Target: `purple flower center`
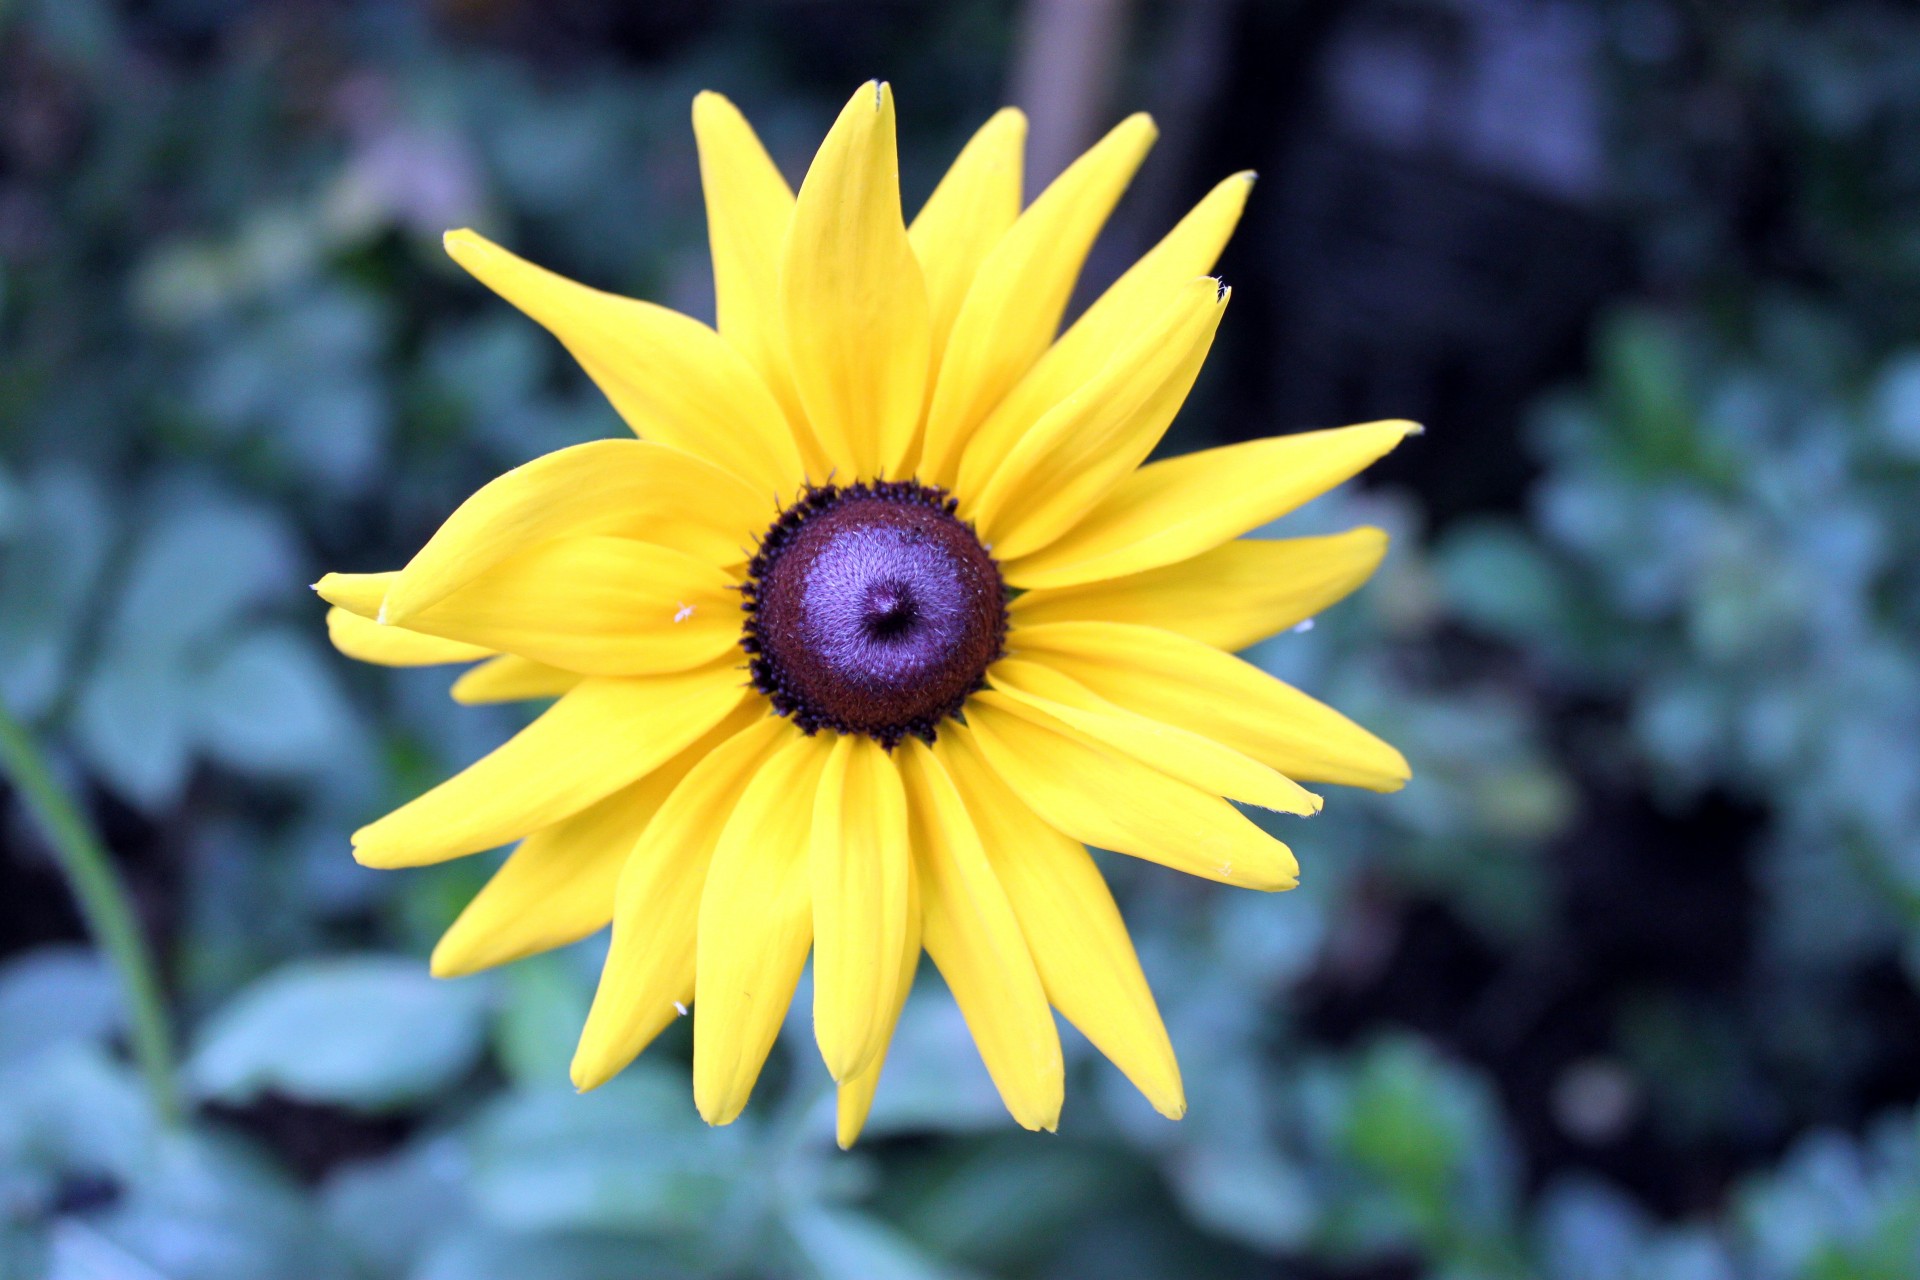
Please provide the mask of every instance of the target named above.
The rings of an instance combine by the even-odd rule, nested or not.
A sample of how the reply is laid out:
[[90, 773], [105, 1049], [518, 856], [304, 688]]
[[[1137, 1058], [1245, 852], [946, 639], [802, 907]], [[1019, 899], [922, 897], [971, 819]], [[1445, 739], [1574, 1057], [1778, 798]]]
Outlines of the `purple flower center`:
[[1000, 655], [1006, 628], [1005, 591], [997, 566], [944, 491], [908, 481], [811, 488], [775, 521], [750, 567], [744, 646], [752, 656], [753, 682], [778, 710], [810, 734], [821, 728], [869, 735], [890, 748], [910, 733], [931, 741], [940, 721], [958, 711], [968, 695], [982, 687], [985, 668]]

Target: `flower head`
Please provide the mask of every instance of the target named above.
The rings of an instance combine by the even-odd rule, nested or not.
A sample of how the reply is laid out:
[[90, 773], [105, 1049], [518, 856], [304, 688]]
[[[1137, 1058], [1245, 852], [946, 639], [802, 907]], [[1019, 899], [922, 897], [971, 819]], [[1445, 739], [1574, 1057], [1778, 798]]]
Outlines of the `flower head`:
[[1229, 177], [1064, 331], [1060, 321], [1089, 247], [1155, 134], [1145, 116], [1127, 119], [1022, 209], [1022, 116], [1003, 110], [974, 136], [911, 225], [901, 217], [890, 90], [870, 83], [841, 112], [795, 197], [731, 103], [705, 93], [693, 105], [715, 268], [719, 328], [549, 274], [466, 230], [446, 237], [453, 258], [565, 343], [639, 438], [596, 441], [541, 457], [483, 487], [396, 573], [330, 575], [319, 584], [339, 649], [384, 665], [474, 663], [452, 689], [461, 702], [558, 699], [492, 755], [354, 835], [356, 857], [374, 867], [416, 866], [521, 842], [435, 949], [434, 972], [459, 975], [574, 941], [612, 923], [611, 951], [572, 1069], [582, 1089], [607, 1081], [691, 1005], [696, 1105], [715, 1124], [740, 1114], [811, 953], [816, 1040], [840, 1092], [840, 1141], [859, 1133], [922, 949], [945, 976], [1009, 1110], [1027, 1128], [1054, 1128], [1063, 1098], [1057, 1008], [1171, 1117], [1186, 1106], [1175, 1057], [1113, 900], [1085, 845], [1099, 846], [1233, 885], [1277, 891], [1297, 882], [1293, 854], [1229, 801], [1305, 815], [1321, 807], [1303, 781], [1396, 789], [1408, 775], [1397, 751], [1334, 711], [1229, 654], [1312, 615], [1365, 580], [1385, 550], [1378, 530], [1277, 541], [1242, 537], [1367, 466], [1415, 428], [1398, 421], [1261, 440], [1144, 465], [1195, 381], [1230, 296], [1208, 273], [1243, 208], [1252, 176]]

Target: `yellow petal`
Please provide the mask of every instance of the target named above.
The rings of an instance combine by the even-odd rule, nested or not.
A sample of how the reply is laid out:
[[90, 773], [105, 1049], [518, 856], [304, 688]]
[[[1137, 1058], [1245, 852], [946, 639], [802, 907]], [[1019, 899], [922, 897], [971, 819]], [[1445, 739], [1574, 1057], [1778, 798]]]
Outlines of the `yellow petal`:
[[492, 650], [392, 626], [382, 626], [336, 605], [328, 610], [326, 621], [330, 640], [342, 654], [360, 661], [395, 667], [425, 666], [469, 662], [492, 656]]
[[837, 1081], [850, 1079], [875, 1059], [889, 1030], [897, 996], [898, 960], [906, 934], [911, 860], [905, 792], [893, 760], [879, 744], [859, 734], [839, 737], [824, 768], [813, 808], [810, 851], [813, 911], [815, 1035], [831, 1075]]
[[854, 94], [821, 147], [799, 192], [785, 247], [780, 285], [781, 308], [796, 386], [810, 425], [843, 479], [874, 478], [897, 467], [912, 449], [922, 405], [929, 357], [927, 294], [901, 217], [893, 103], [889, 86], [873, 81]]
[[1022, 627], [1017, 634], [1020, 655], [1046, 663], [1110, 700], [1143, 715], [1202, 734], [1234, 748], [1294, 779], [1359, 786], [1382, 791], [1397, 790], [1411, 776], [1405, 759], [1397, 750], [1334, 710], [1247, 663], [1200, 642], [1152, 627], [1104, 622], [1082, 622]]
[[693, 1077], [696, 1106], [709, 1124], [729, 1124], [744, 1108], [782, 1023], [813, 938], [808, 852], [814, 792], [829, 749], [826, 739], [799, 736], [759, 769], [727, 820], [713, 853], [698, 915]]
[[714, 275], [718, 332], [748, 360], [777, 399], [806, 452], [813, 447], [793, 384], [778, 308], [780, 261], [794, 206], [793, 193], [747, 121], [729, 99], [704, 91], [694, 98], [692, 117], [698, 149]]
[[1409, 422], [1391, 421], [1254, 441], [1190, 454], [1147, 465], [1122, 482], [1068, 534], [1034, 554], [1004, 566], [1009, 583], [1026, 588], [1055, 587], [1112, 578], [1186, 560], [1282, 515], [1356, 474], [1420, 428]]
[[432, 973], [443, 978], [468, 974], [571, 943], [603, 928], [614, 917], [616, 885], [630, 852], [663, 802], [696, 763], [765, 713], [756, 708], [743, 707], [649, 776], [523, 841], [442, 936], [432, 955]]
[[1000, 782], [963, 726], [944, 727], [934, 749], [965, 799], [991, 863], [1020, 922], [1050, 1002], [1134, 1083], [1160, 1113], [1178, 1120], [1187, 1108], [1178, 1065], [1160, 1014], [1110, 890], [1086, 848], [1039, 819]]
[[1228, 651], [1240, 650], [1314, 616], [1353, 591], [1371, 576], [1387, 550], [1387, 535], [1377, 528], [1361, 527], [1337, 535], [1279, 540], [1233, 540], [1189, 560], [1124, 576], [1080, 585], [1023, 592], [1010, 603], [1009, 612], [1014, 627], [1066, 621], [1109, 621], [1157, 626]]
[[1144, 320], [1165, 307], [1169, 298], [1192, 278], [1209, 274], [1239, 219], [1254, 179], [1251, 173], [1241, 173], [1222, 182], [1166, 236], [1101, 295], [1036, 362], [993, 409], [968, 442], [968, 447], [990, 457], [1003, 457], [1042, 416], [1098, 373], [1114, 352], [1137, 332]]
[[1139, 113], [1122, 122], [1050, 184], [999, 240], [981, 264], [951, 329], [928, 416], [919, 477], [929, 483], [952, 485], [968, 435], [1036, 361], [1053, 340], [1088, 251], [1155, 138], [1157, 130], [1147, 116]]
[[836, 1091], [836, 1140], [842, 1150], [850, 1149], [858, 1137], [868, 1117], [895, 1030], [915, 977], [922, 948], [922, 925], [923, 911], [917, 879], [911, 873], [908, 878], [909, 897], [906, 927], [900, 953], [895, 962], [896, 976], [894, 980], [895, 1001], [882, 1036], [879, 1049], [872, 1061], [847, 1080], [838, 1084]]
[[931, 361], [929, 383], [933, 382], [953, 323], [982, 260], [1019, 215], [1022, 196], [1022, 173], [1027, 125], [1025, 114], [1011, 107], [997, 112], [972, 136], [907, 230], [925, 280], [929, 304]]
[[735, 580], [724, 571], [677, 550], [626, 538], [588, 536], [547, 542], [510, 556], [443, 599], [411, 616], [409, 626], [431, 635], [511, 653], [558, 668], [593, 675], [649, 674], [690, 669], [721, 657], [737, 643], [743, 618]]
[[1017, 712], [1002, 693], [977, 693], [968, 705], [968, 722], [983, 753], [1005, 784], [1045, 821], [1078, 841], [1160, 863], [1176, 870], [1230, 884], [1267, 891], [1293, 888], [1299, 870], [1291, 852], [1219, 797], [1175, 779], [1128, 756], [1093, 744], [1080, 736], [1045, 727]]
[[1319, 812], [1320, 799], [1270, 767], [1213, 740], [1163, 722], [1140, 716], [1095, 694], [1070, 677], [1046, 665], [1013, 657], [998, 662], [988, 672], [992, 686], [1018, 705], [1009, 707], [1037, 723], [1122, 753], [1201, 790], [1275, 811], [1301, 815]]
[[696, 941], [701, 897], [715, 845], [741, 794], [762, 764], [795, 734], [790, 723], [754, 708], [758, 714], [732, 738], [703, 756], [693, 750], [696, 761], [644, 829], [619, 875], [614, 898], [612, 939], [599, 984], [570, 1070], [573, 1083], [582, 1090], [598, 1087], [632, 1061], [694, 998]]
[[1055, 1130], [1063, 1100], [1064, 1072], [1058, 1036], [1031, 953], [1003, 889], [993, 871], [965, 805], [944, 767], [925, 744], [911, 739], [898, 750], [912, 816], [916, 874], [922, 891], [924, 945], [952, 992], [993, 1081], [1014, 1119], [1026, 1129]]
[[397, 570], [377, 573], [327, 573], [312, 588], [325, 601], [358, 616], [371, 620], [377, 617], [387, 592], [398, 575]]
[[604, 927], [612, 918], [615, 886], [621, 866], [659, 799], [648, 778], [524, 839], [434, 947], [431, 965], [434, 977], [459, 977], [574, 942]]
[[970, 508], [964, 502], [960, 514], [971, 517], [998, 558], [1016, 559], [1055, 540], [1140, 465], [1163, 436], [1196, 380], [1230, 296], [1209, 278], [1191, 280], [1160, 315], [1148, 321], [1096, 376], [1045, 415], [1007, 454], [984, 459], [970, 446], [961, 463], [959, 493], [979, 495]]
[[587, 678], [503, 745], [459, 774], [354, 834], [355, 857], [365, 865], [384, 868], [423, 865], [498, 846], [570, 816], [659, 767], [712, 728], [744, 700], [749, 692], [731, 663], [662, 677]]
[[667, 308], [593, 289], [529, 263], [469, 229], [446, 234], [446, 251], [479, 280], [551, 332], [571, 352], [637, 435], [692, 453], [722, 467], [762, 495], [788, 495], [802, 479], [803, 465], [783, 412], [754, 369], [735, 348], [707, 326]]
[[601, 440], [562, 449], [521, 466], [486, 484], [461, 505], [391, 583], [384, 602], [385, 622], [402, 623], [516, 553], [561, 537], [596, 535], [626, 536], [673, 547], [720, 566], [745, 562], [751, 537], [769, 521], [775, 508], [771, 495], [758, 493], [714, 465], [668, 446], [637, 440]]
[[582, 681], [581, 675], [510, 655], [505, 655], [480, 664], [462, 675], [453, 683], [450, 692], [455, 701], [467, 705], [476, 705], [532, 699], [560, 697]]

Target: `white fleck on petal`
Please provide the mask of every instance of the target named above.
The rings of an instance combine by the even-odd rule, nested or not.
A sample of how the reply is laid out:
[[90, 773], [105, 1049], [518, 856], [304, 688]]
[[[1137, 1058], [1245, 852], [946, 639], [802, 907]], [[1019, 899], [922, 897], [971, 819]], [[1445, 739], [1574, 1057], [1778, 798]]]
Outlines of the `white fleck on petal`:
[[677, 602], [678, 606], [672, 620], [676, 623], [681, 623], [692, 617], [695, 611], [695, 607], [682, 602]]
[[679, 1016], [687, 1016], [689, 1009], [683, 1002], [676, 1000], [674, 1006]]
[[1313, 630], [1315, 625], [1315, 619], [1310, 617], [1296, 624], [1291, 630], [1295, 633], [1304, 633]]

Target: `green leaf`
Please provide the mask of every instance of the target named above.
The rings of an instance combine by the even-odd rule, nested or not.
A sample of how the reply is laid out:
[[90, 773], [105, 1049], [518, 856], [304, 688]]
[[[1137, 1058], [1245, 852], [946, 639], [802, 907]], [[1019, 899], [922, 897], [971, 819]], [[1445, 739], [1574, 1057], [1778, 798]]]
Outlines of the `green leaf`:
[[455, 1136], [436, 1132], [385, 1158], [356, 1162], [334, 1172], [321, 1191], [322, 1211], [349, 1254], [368, 1276], [410, 1275], [417, 1260], [439, 1235], [463, 1226], [467, 1203], [465, 1181], [470, 1168], [464, 1144]]
[[186, 1070], [191, 1085], [204, 1096], [242, 1102], [269, 1091], [306, 1101], [377, 1111], [405, 1106], [449, 1087], [474, 1066], [484, 1044], [486, 985], [475, 981], [440, 982], [429, 977], [422, 961], [394, 957], [354, 956], [289, 964], [246, 988], [211, 1019]]
[[472, 1194], [488, 1220], [521, 1231], [598, 1231], [642, 1234], [685, 1233], [710, 1221], [727, 1205], [733, 1180], [747, 1172], [752, 1162], [741, 1158], [745, 1129], [711, 1130], [696, 1116], [684, 1076], [642, 1063], [590, 1094], [578, 1095], [563, 1087], [510, 1095], [484, 1117], [476, 1134]]
[[1502, 522], [1484, 520], [1462, 523], [1451, 532], [1436, 552], [1436, 568], [1449, 604], [1465, 622], [1492, 635], [1516, 641], [1550, 639], [1568, 626], [1573, 610], [1573, 590], [1558, 567], [1534, 541], [1515, 526]]
[[0, 970], [0, 1064], [20, 1060], [67, 1040], [101, 1041], [121, 1027], [123, 1020], [120, 993], [113, 977], [96, 954], [81, 947], [46, 947], [11, 959]]
[[494, 1027], [495, 1050], [507, 1074], [517, 1083], [536, 1088], [567, 1081], [573, 1051], [591, 1003], [591, 986], [583, 982], [570, 954], [548, 953], [508, 966], [501, 975], [504, 989]]
[[0, 543], [0, 693], [19, 715], [37, 716], [60, 696], [66, 684], [82, 618], [108, 554], [116, 527], [99, 484], [83, 472], [61, 469], [40, 474], [17, 491], [4, 541]]
[[821, 1280], [842, 1280], [853, 1276], [865, 1280], [954, 1280], [956, 1273], [935, 1261], [897, 1232], [869, 1216], [851, 1211], [810, 1205], [795, 1209], [787, 1215], [786, 1224], [803, 1258]]
[[294, 773], [322, 766], [347, 740], [350, 713], [312, 639], [280, 630], [267, 630], [244, 637], [227, 650], [196, 685], [190, 707], [195, 735], [212, 757], [237, 770], [267, 775]]

